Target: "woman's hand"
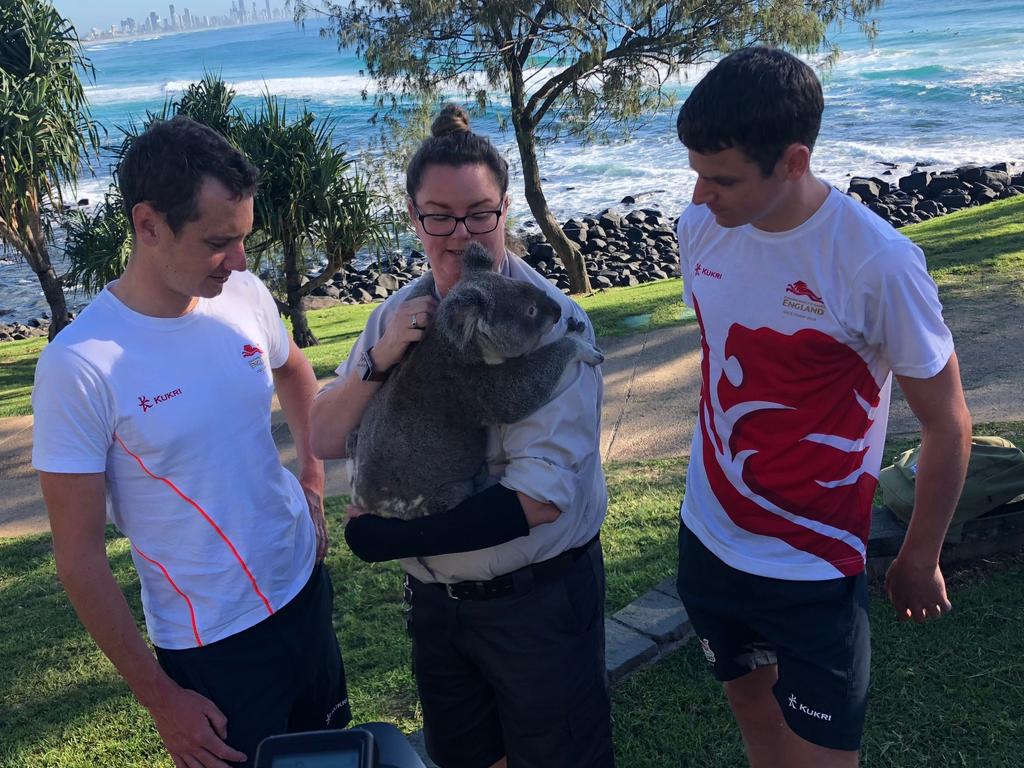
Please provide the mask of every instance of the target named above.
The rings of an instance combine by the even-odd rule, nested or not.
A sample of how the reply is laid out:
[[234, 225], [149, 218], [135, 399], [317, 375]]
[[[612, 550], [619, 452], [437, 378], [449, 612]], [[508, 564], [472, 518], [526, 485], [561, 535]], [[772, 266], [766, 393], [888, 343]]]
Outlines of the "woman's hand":
[[346, 506], [346, 514], [344, 520], [344, 524], [347, 525], [352, 520], [363, 515], [367, 514], [366, 510], [354, 504], [350, 504]]
[[422, 340], [433, 319], [438, 303], [434, 296], [418, 296], [401, 304], [385, 330], [384, 334], [373, 347], [373, 361], [376, 368], [382, 371], [390, 369], [403, 358], [409, 345]]

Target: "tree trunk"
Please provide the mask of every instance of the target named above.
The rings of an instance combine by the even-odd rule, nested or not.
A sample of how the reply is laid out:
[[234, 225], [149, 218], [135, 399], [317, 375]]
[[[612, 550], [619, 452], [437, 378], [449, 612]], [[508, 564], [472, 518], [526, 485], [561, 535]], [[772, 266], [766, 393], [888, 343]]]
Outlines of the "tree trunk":
[[59, 332], [71, 322], [71, 318], [68, 312], [61, 282], [49, 264], [46, 269], [37, 273], [42, 288], [50, 309], [51, 318], [48, 333], [48, 338], [51, 342]]
[[36, 274], [50, 309], [50, 323], [47, 337], [51, 342], [57, 334], [71, 322], [61, 282], [54, 270], [50, 261], [48, 250], [38, 212], [36, 212], [25, 241], [21, 243], [24, 247], [22, 253], [29, 265]]
[[320, 344], [318, 340], [309, 327], [302, 301], [301, 278], [298, 268], [298, 260], [297, 255], [298, 245], [294, 238], [287, 237], [282, 240], [285, 272], [287, 301], [289, 314], [293, 327], [293, 337], [298, 347], [303, 348]]
[[587, 294], [592, 291], [583, 256], [573, 243], [567, 238], [548, 208], [541, 185], [539, 168], [536, 156], [536, 144], [532, 132], [522, 125], [517, 110], [513, 109], [512, 116], [522, 164], [525, 197], [536, 220], [547, 241], [553, 248], [568, 273], [571, 294]]

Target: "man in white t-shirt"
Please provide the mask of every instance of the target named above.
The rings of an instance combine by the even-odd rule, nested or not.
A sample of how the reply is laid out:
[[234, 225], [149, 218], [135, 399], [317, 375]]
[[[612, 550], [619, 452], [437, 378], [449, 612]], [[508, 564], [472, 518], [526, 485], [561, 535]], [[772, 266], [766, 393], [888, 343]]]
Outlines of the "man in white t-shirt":
[[[250, 763], [260, 740], [273, 733], [345, 726], [350, 716], [342, 661], [332, 623], [332, 587], [322, 562], [327, 546], [322, 504], [323, 466], [311, 451], [309, 410], [317, 385], [309, 362], [289, 338], [270, 293], [246, 268], [244, 241], [252, 229], [257, 170], [218, 133], [185, 117], [156, 122], [134, 141], [119, 166], [119, 184], [133, 232], [132, 255], [122, 277], [108, 285], [42, 353], [35, 373], [33, 458], [49, 513], [58, 574], [83, 624], [150, 714], [175, 765], [208, 768]], [[103, 536], [108, 516], [127, 538], [140, 580], [146, 624], [157, 658], [144, 642], [108, 564]], [[301, 469], [298, 479], [282, 466], [270, 429], [271, 403], [276, 390], [294, 438]]]
[[942, 541], [962, 485], [970, 443], [970, 418], [964, 400], [953, 343], [921, 251], [872, 212], [812, 176], [809, 163], [824, 105], [820, 83], [807, 65], [783, 51], [754, 46], [727, 56], [696, 86], [681, 109], [676, 127], [698, 177], [691, 204], [679, 218], [678, 233], [685, 300], [696, 311], [702, 339], [702, 391], [681, 515], [678, 588], [706, 656], [726, 692], [753, 767], [824, 768], [857, 765], [864, 720], [870, 662], [865, 563], [872, 500], [882, 457], [893, 374], [922, 426], [922, 447], [915, 510], [903, 547], [887, 574], [886, 588], [899, 616], [921, 622], [951, 610], [938, 562]]

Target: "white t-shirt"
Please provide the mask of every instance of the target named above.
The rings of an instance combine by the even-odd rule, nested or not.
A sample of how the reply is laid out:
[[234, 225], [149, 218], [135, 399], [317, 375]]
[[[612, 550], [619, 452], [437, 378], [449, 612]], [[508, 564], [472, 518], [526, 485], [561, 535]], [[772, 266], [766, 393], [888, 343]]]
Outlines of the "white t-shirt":
[[[552, 399], [520, 422], [488, 428], [487, 458], [489, 474], [507, 487], [558, 507], [563, 512], [556, 521], [531, 528], [530, 534], [496, 546], [476, 551], [400, 560], [404, 569], [420, 581], [450, 583], [468, 580], [488, 580], [586, 543], [599, 532], [607, 510], [607, 491], [600, 458], [600, 427], [603, 384], [601, 368], [576, 362], [570, 376], [564, 377]], [[553, 342], [566, 333], [568, 317], [585, 324], [584, 336], [593, 343], [594, 331], [584, 311], [519, 258], [508, 253], [498, 271], [515, 280], [526, 281], [544, 290], [561, 307], [562, 319], [541, 340], [541, 345]], [[347, 359], [338, 366], [336, 385], [346, 380], [366, 349], [377, 343], [394, 314], [416, 285], [414, 281], [375, 309]]]
[[272, 369], [286, 363], [289, 340], [271, 296], [256, 277], [247, 272], [235, 272], [216, 299], [200, 299], [194, 310], [179, 318], [154, 318], [130, 310], [107, 287], [41, 354], [35, 377], [33, 464], [38, 470], [57, 473], [106, 473], [109, 518], [129, 539], [141, 586], [149, 638], [160, 648], [179, 649], [208, 644], [253, 626], [292, 599], [308, 579], [315, 557], [315, 534], [299, 481], [282, 466], [271, 433]]
[[942, 318], [937, 292], [920, 249], [863, 206], [833, 189], [821, 207], [797, 229], [771, 234], [749, 225], [730, 229], [719, 226], [706, 206], [690, 205], [679, 219], [678, 230], [685, 301], [696, 311], [702, 334], [702, 390], [681, 514], [684, 522], [724, 563], [753, 574], [795, 580], [821, 580], [859, 573], [864, 568], [872, 499], [880, 467], [888, 417], [892, 373], [924, 380], [942, 371], [953, 351], [953, 339]]

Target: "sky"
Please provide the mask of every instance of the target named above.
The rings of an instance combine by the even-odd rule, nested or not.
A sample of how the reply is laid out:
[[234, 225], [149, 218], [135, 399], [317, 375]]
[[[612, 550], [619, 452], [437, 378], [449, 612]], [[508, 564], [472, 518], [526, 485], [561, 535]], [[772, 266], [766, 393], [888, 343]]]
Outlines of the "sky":
[[[168, 15], [169, 0], [52, 0], [53, 4], [62, 15], [72, 20], [81, 35], [93, 27], [106, 28], [130, 16], [138, 20], [148, 15], [150, 11], [156, 11], [162, 18]], [[194, 15], [228, 15], [233, 0], [175, 0], [174, 5], [179, 15], [185, 7]], [[284, 0], [271, 0], [271, 8], [284, 8]], [[257, 4], [260, 9], [264, 8], [264, 0], [258, 0]], [[246, 7], [251, 6], [252, 0], [246, 0]]]

